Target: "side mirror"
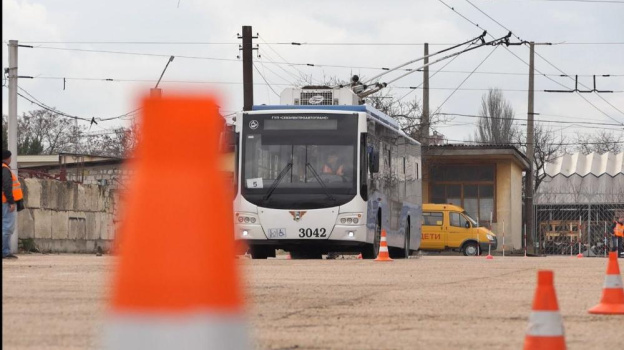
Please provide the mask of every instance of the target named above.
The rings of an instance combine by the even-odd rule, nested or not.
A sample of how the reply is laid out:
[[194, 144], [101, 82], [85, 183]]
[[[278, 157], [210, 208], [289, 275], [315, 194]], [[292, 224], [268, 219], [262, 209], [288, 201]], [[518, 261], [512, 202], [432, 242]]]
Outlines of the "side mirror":
[[465, 228], [469, 229], [471, 226], [469, 222], [467, 221], [465, 224]]
[[369, 164], [371, 174], [372, 173], [378, 173], [379, 171], [379, 151], [374, 149], [370, 154], [370, 159]]

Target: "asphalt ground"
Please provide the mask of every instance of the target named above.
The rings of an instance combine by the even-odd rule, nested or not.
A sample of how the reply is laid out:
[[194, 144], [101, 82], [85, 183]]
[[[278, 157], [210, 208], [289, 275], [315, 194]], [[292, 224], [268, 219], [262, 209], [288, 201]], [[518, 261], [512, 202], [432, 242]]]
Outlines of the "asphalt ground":
[[[589, 315], [586, 310], [599, 302], [606, 269], [606, 258], [547, 257], [533, 258], [496, 256], [494, 260], [474, 257], [432, 255], [381, 263], [353, 258], [332, 260], [288, 260], [283, 256], [267, 260], [239, 259], [247, 289], [247, 317], [254, 343], [261, 349], [521, 349], [535, 289], [537, 269], [554, 269], [556, 291], [563, 319], [568, 349], [618, 349], [624, 345], [624, 316]], [[2, 267], [2, 337], [3, 349], [85, 349], [98, 348], [109, 289], [108, 277], [115, 265], [115, 257], [87, 255], [20, 255], [19, 260], [3, 260]], [[621, 271], [624, 260], [620, 259]]]

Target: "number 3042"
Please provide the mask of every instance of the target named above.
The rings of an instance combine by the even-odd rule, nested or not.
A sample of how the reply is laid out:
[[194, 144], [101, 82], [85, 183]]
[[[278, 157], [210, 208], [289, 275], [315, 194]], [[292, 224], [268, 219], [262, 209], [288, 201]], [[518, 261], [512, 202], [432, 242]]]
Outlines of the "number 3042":
[[299, 230], [299, 237], [304, 238], [309, 238], [314, 237], [318, 238], [327, 237], [326, 234], [326, 229], [324, 228], [317, 229], [306, 228], [302, 228], [300, 229]]

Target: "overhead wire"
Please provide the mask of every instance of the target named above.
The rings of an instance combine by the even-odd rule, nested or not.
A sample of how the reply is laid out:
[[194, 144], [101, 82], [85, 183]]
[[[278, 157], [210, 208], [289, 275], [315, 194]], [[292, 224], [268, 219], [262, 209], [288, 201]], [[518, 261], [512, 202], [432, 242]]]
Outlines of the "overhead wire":
[[276, 96], [280, 97], [280, 95], [275, 91], [271, 85], [264, 76], [259, 70], [255, 64], [253, 64], [253, 66], [256, 71], [265, 82], [267, 85]]
[[[434, 115], [438, 113], [438, 112], [442, 107], [456, 92], [472, 75], [473, 73], [471, 72], [457, 87], [438, 107], [432, 115]], [[493, 50], [477, 65], [473, 71], [473, 72], [477, 70], [497, 49], [500, 46], [495, 46]]]
[[[437, 0], [470, 23], [478, 27], [478, 28], [483, 29], [483, 27], [469, 19], [465, 16], [446, 3], [442, 0]], [[608, 117], [608, 118], [624, 125], [622, 122], [612, 117], [598, 107], [592, 103], [579, 93], [577, 92], [578, 95], [589, 104], [604, 115]], [[504, 48], [519, 60], [525, 64], [525, 65], [530, 66], [527, 62], [518, 56], [506, 47]], [[548, 79], [565, 88], [569, 90], [573, 90], [561, 83], [545, 75], [544, 76]], [[500, 25], [505, 29], [509, 31], [515, 37], [521, 40], [518, 36], [514, 34], [501, 24]], [[541, 75], [544, 74], [536, 68], [533, 69]], [[487, 34], [492, 37], [494, 37], [489, 33]], [[485, 12], [479, 10], [483, 13]]]
[[[430, 79], [437, 75], [440, 72], [449, 65], [456, 59], [460, 56], [458, 55], [457, 55], [443, 65], [440, 70], [434, 72], [429, 78]], [[400, 101], [407, 96], [415, 91], [416, 91], [416, 89], [424, 84], [424, 81], [423, 81], [413, 89], [399, 98], [397, 101]], [[473, 45], [473, 43], [470, 43], [469, 47]]]
[[[512, 32], [510, 29], [501, 24], [501, 23], [490, 16], [474, 4], [469, 0], [464, 0], [476, 9], [483, 14], [507, 31]], [[534, 53], [537, 55], [554, 68], [558, 70], [564, 76], [569, 78], [574, 81], [574, 79], [566, 73], [550, 62], [537, 52]], [[624, 115], [624, 112], [623, 112], [601, 96], [596, 91], [592, 91], [604, 101], [612, 107], [617, 110]], [[592, 103], [583, 96], [577, 91], [575, 92], [589, 103], [596, 108], [598, 108]], [[617, 120], [611, 117], [601, 110], [599, 109], [602, 113], [608, 117], [613, 120]], [[522, 42], [527, 43], [516, 35], [512, 33], [516, 38]], [[581, 82], [581, 86], [585, 87], [585, 88], [589, 89], [589, 88]]]

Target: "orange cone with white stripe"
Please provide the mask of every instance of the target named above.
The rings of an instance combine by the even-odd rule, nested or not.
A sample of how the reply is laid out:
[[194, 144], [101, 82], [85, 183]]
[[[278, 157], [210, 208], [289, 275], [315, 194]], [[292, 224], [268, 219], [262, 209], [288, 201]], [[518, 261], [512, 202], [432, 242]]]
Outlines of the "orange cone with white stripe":
[[554, 278], [553, 272], [548, 270], [540, 270], [538, 273], [538, 283], [532, 307], [532, 311], [529, 318], [529, 324], [526, 333], [524, 346], [524, 350], [561, 350], [566, 348], [562, 318], [559, 310], [553, 282]]
[[594, 314], [624, 314], [624, 288], [617, 258], [617, 252], [609, 252], [609, 257], [605, 280], [604, 283], [602, 297], [599, 304], [588, 310], [589, 313]]
[[392, 261], [394, 260], [390, 258], [387, 244], [386, 235], [386, 231], [382, 229], [381, 236], [379, 252], [377, 258], [373, 261]]
[[190, 97], [168, 97], [143, 100], [141, 125], [142, 139], [135, 154], [134, 175], [130, 182], [120, 235], [123, 239], [113, 280], [110, 308], [106, 319], [103, 343], [103, 349], [194, 349], [249, 349], [247, 326], [243, 314], [243, 298], [235, 256], [232, 201], [225, 178], [219, 170], [218, 142], [222, 123], [216, 102], [212, 98]]

